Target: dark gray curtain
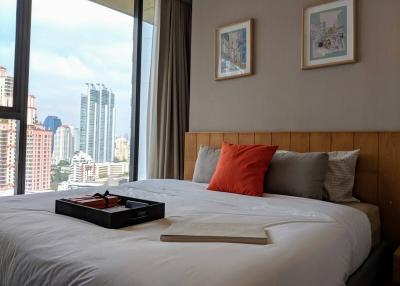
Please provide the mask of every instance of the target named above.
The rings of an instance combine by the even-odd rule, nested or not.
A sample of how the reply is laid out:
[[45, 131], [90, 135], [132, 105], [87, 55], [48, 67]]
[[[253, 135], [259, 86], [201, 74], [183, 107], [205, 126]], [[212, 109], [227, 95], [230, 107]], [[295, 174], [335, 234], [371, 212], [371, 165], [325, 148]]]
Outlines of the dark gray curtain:
[[160, 5], [158, 61], [158, 68], [155, 76], [156, 84], [155, 90], [152, 96], [157, 98], [150, 99], [149, 114], [149, 133], [153, 135], [148, 137], [148, 178], [171, 178], [178, 179], [183, 178], [184, 144], [184, 133], [188, 131], [190, 91], [190, 57], [191, 35], [191, 2], [183, 0], [161, 0]]

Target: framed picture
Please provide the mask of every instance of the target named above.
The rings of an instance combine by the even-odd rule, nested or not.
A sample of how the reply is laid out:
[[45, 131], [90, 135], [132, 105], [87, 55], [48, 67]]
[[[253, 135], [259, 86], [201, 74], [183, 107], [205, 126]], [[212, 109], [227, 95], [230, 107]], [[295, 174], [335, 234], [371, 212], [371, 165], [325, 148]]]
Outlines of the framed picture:
[[355, 17], [356, 5], [355, 0], [340, 0], [314, 6], [308, 7], [303, 10], [302, 57], [302, 69], [308, 69], [335, 65], [352, 63], [356, 62], [355, 23]]
[[215, 80], [221, 80], [234, 78], [251, 75], [253, 72], [253, 65], [252, 61], [253, 55], [253, 19], [249, 19], [249, 20], [221, 27], [216, 30], [215, 65]]

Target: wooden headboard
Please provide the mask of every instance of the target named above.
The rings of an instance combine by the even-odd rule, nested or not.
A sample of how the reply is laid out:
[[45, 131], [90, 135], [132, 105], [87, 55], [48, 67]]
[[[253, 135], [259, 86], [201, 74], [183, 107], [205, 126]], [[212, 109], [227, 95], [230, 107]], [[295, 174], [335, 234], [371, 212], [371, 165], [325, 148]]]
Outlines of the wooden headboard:
[[191, 180], [193, 175], [194, 167], [200, 145], [207, 145], [218, 147], [224, 142], [244, 144], [266, 144], [279, 145], [279, 149], [301, 152], [333, 151], [361, 149], [361, 154], [357, 166], [354, 191], [356, 197], [363, 201], [380, 206], [383, 237], [393, 246], [397, 246], [400, 242], [400, 228], [399, 224], [400, 216], [400, 132], [238, 132], [187, 132], [185, 136], [184, 180]]

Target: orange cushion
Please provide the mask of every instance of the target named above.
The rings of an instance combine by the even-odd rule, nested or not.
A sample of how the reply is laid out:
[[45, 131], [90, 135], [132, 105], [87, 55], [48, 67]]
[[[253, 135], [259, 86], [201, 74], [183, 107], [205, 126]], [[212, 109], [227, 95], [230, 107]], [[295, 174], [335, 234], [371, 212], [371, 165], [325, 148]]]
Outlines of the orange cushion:
[[223, 143], [219, 160], [214, 174], [208, 187], [208, 190], [227, 192], [253, 196], [262, 196], [264, 183], [264, 178], [270, 162], [278, 147], [279, 146], [255, 145], [239, 145]]

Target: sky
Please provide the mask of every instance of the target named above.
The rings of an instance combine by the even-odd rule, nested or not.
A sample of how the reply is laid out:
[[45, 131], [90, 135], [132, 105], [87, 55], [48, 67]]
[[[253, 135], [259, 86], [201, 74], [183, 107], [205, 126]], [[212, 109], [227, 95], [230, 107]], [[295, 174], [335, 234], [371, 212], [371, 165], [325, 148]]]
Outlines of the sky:
[[[85, 90], [85, 82], [103, 83], [116, 94], [116, 136], [123, 136], [129, 134], [130, 126], [130, 106], [131, 90], [133, 21], [132, 17], [85, 0], [33, 0], [32, 16], [29, 93], [36, 96], [38, 119], [42, 122], [48, 114], [58, 116], [64, 124], [79, 128], [80, 102], [81, 93]], [[10, 76], [13, 72], [15, 29], [15, 6], [16, 0], [1, 0], [0, 9], [0, 64], [8, 69]], [[143, 26], [142, 75], [142, 94], [147, 94], [148, 90], [151, 60], [152, 38], [152, 26], [146, 23]], [[148, 107], [142, 106], [143, 110]]]

